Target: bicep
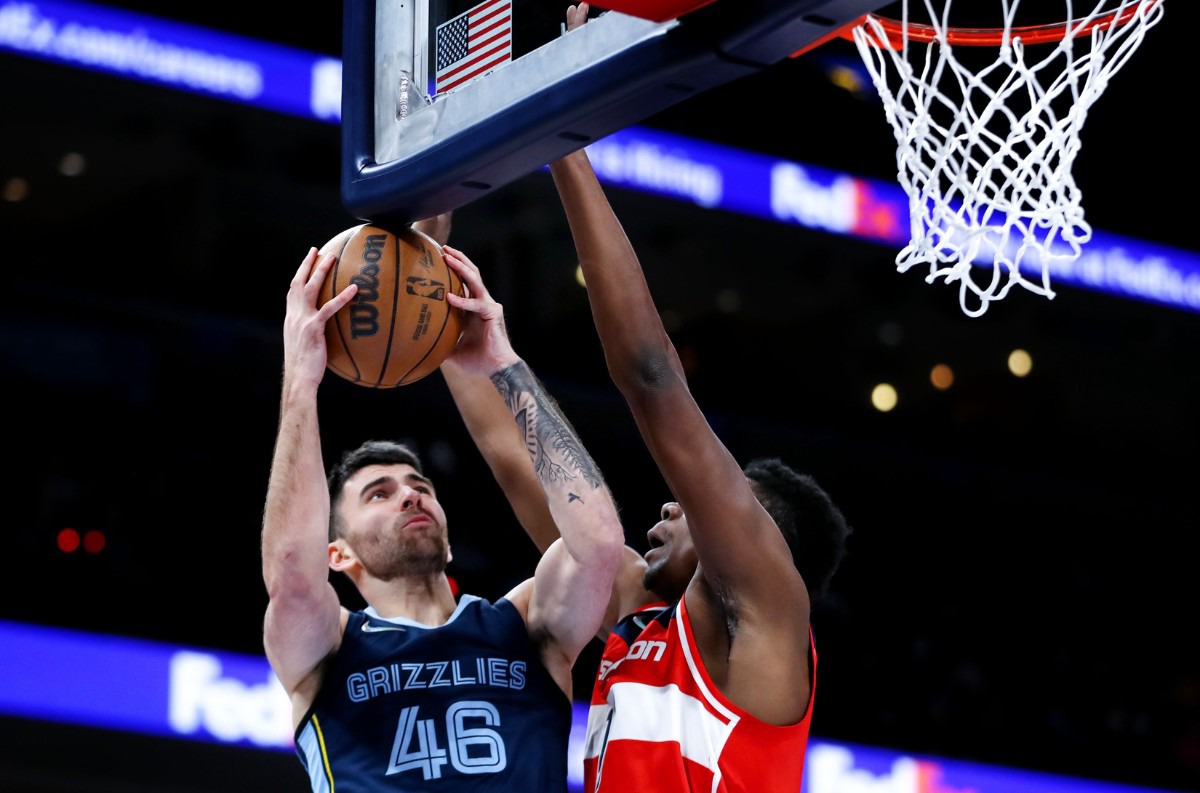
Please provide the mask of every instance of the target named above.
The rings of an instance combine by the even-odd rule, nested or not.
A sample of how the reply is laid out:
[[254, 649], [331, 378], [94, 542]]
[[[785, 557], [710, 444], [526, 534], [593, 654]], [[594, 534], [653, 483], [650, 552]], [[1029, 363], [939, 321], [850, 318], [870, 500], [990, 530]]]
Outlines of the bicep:
[[595, 561], [575, 559], [567, 550], [562, 540], [552, 544], [539, 562], [533, 580], [528, 613], [528, 622], [531, 635], [547, 636], [569, 664], [573, 663], [587, 643], [600, 634], [612, 598], [615, 567], [620, 561], [620, 556], [609, 556]]
[[288, 693], [292, 694], [318, 667], [323, 660], [338, 647], [347, 612], [340, 604], [337, 594], [331, 585], [326, 583], [308, 596], [276, 597], [268, 605], [264, 621], [264, 648], [273, 670]]

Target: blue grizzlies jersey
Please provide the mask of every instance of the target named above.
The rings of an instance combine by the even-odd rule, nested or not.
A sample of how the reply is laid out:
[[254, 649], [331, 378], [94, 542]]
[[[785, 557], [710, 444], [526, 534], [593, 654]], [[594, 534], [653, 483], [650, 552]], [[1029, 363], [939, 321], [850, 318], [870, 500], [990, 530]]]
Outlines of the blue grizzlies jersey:
[[537, 793], [567, 791], [567, 745], [571, 724], [571, 703], [543, 666], [523, 619], [511, 602], [502, 599], [494, 603], [464, 594], [451, 618], [442, 626], [430, 627], [402, 619], [382, 619], [371, 609], [350, 614], [339, 652], [327, 662], [323, 685], [296, 734], [296, 750], [309, 775], [314, 793], [400, 793], [404, 791]]

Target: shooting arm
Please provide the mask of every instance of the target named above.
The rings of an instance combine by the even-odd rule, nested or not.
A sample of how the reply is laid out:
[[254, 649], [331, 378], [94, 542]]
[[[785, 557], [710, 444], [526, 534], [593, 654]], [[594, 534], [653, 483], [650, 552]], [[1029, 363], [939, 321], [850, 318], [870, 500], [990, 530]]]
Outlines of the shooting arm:
[[618, 568], [624, 556], [624, 537], [613, 499], [595, 462], [584, 447], [573, 427], [524, 362], [494, 373], [491, 381], [515, 420], [531, 466], [527, 464], [542, 489], [551, 520], [547, 525], [557, 527], [562, 537], [547, 548], [535, 572], [528, 614], [531, 635], [547, 634], [562, 657], [562, 668], [569, 668], [588, 641], [606, 628], [607, 612]]
[[[494, 469], [510, 471], [506, 493], [524, 520], [532, 514], [543, 532], [538, 544], [550, 540], [530, 585], [519, 594], [531, 634], [539, 639], [546, 653], [562, 653], [548, 661], [561, 670], [560, 658], [573, 659], [599, 629], [623, 545], [623, 535], [608, 487], [570, 424], [526, 364], [513, 350], [504, 323], [502, 306], [491, 297], [477, 268], [462, 252], [447, 246], [442, 253], [467, 286], [467, 297], [449, 294], [450, 302], [467, 313], [464, 330], [453, 353], [442, 365], [469, 430]], [[490, 398], [480, 380], [488, 380], [493, 388]], [[540, 508], [532, 489], [535, 484], [540, 492]], [[554, 525], [562, 538], [550, 538]]]
[[271, 663], [284, 688], [293, 695], [339, 642], [341, 609], [337, 596], [328, 579], [328, 520], [330, 507], [324, 473], [317, 416], [317, 391], [326, 363], [324, 348], [324, 321], [353, 296], [352, 288], [317, 310], [314, 304], [317, 291], [333, 258], [317, 261], [316, 250], [311, 250], [292, 282], [285, 325], [285, 356], [279, 424], [263, 516], [261, 543], [263, 576], [269, 599], [264, 625], [264, 644]]

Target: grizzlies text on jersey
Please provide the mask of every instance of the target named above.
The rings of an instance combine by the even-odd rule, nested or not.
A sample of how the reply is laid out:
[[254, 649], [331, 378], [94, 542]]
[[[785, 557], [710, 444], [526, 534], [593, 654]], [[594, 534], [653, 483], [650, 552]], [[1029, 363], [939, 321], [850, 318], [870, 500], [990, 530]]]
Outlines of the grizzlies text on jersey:
[[465, 594], [446, 624], [434, 628], [404, 619], [382, 619], [370, 608], [350, 614], [339, 651], [329, 662], [320, 692], [296, 733], [296, 750], [309, 775], [314, 793], [399, 793], [403, 791], [485, 792], [490, 791], [565, 791], [567, 745], [571, 719], [570, 701], [545, 669], [514, 604], [502, 599], [494, 603]]

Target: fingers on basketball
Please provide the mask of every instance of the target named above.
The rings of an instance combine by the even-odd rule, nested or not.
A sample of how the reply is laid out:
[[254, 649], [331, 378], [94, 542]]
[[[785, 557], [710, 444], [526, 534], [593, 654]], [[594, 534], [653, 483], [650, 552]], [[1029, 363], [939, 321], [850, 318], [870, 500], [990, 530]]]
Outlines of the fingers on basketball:
[[436, 370], [453, 350], [462, 331], [462, 312], [446, 298], [449, 293], [464, 295], [463, 278], [448, 265], [437, 242], [410, 227], [391, 229], [367, 223], [342, 231], [322, 247], [321, 254], [333, 252], [337, 258], [324, 279], [318, 301], [323, 305], [354, 283], [359, 291], [329, 319], [326, 325], [328, 369], [350, 382], [370, 388], [392, 388], [413, 383]]

